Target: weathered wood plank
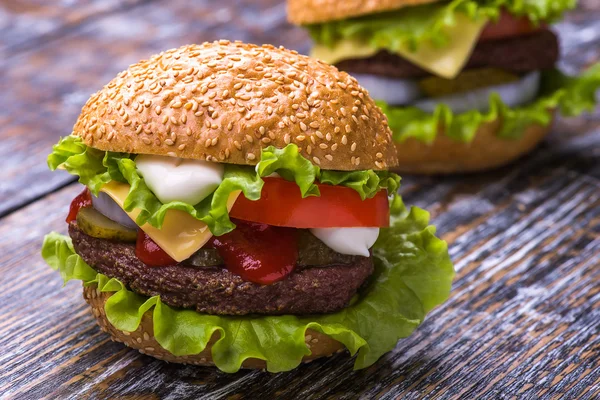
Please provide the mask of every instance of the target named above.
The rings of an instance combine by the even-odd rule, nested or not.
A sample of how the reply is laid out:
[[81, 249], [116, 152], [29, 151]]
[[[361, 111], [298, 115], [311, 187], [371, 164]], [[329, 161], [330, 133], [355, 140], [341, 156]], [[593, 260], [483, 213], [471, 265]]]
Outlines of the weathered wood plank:
[[144, 0], [88, 0], [78, 1], [74, 4], [70, 2], [49, 2], [37, 0], [28, 0], [22, 1], [6, 0], [0, 3], [0, 59], [5, 59], [11, 57], [16, 53], [32, 49], [41, 44], [56, 39], [65, 34], [81, 23], [112, 13], [121, 12], [142, 2]]

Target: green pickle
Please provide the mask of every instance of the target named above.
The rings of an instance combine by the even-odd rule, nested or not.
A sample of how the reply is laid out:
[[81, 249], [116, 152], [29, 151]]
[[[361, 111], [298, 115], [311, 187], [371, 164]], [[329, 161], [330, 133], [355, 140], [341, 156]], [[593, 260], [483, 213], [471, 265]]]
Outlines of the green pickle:
[[85, 233], [90, 236], [97, 238], [132, 242], [136, 241], [137, 235], [137, 230], [126, 227], [115, 222], [106, 217], [93, 208], [87, 207], [79, 210], [76, 219], [78, 227]]

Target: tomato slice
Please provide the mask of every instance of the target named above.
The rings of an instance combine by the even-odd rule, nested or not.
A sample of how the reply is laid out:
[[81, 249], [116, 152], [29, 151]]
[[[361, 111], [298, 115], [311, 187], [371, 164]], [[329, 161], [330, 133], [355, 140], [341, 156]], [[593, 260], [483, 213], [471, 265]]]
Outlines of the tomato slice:
[[384, 227], [389, 226], [389, 206], [387, 192], [383, 190], [377, 193], [373, 198], [362, 200], [356, 191], [347, 187], [318, 184], [321, 195], [317, 197], [313, 196], [302, 198], [298, 187], [295, 182], [287, 181], [281, 178], [267, 177], [259, 200], [253, 201], [246, 199], [243, 195], [239, 196], [229, 214], [232, 218], [278, 226], [301, 228], [352, 227]]
[[500, 39], [519, 36], [534, 32], [544, 28], [545, 24], [535, 25], [526, 17], [516, 17], [503, 10], [497, 22], [490, 22], [483, 30], [480, 36], [479, 40], [483, 41]]

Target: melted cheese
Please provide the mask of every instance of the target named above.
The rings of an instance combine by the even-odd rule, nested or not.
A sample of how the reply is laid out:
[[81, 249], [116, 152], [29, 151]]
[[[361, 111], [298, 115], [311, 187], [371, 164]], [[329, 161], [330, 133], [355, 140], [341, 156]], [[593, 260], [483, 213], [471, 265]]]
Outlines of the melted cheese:
[[[185, 260], [207, 243], [212, 236], [212, 234], [205, 223], [194, 218], [187, 213], [179, 210], [167, 210], [162, 229], [157, 229], [147, 223], [139, 227], [153, 240], [170, 256], [178, 262]], [[130, 187], [128, 184], [112, 181], [102, 187], [101, 191], [107, 193], [122, 209]], [[230, 211], [241, 191], [236, 191], [231, 194], [228, 201], [228, 209]], [[131, 219], [135, 221], [140, 212], [137, 208], [129, 212], [125, 211]]]
[[[455, 25], [447, 28], [444, 32], [447, 36], [449, 42], [440, 48], [430, 43], [421, 43], [417, 51], [411, 51], [406, 45], [395, 53], [428, 71], [436, 75], [449, 79], [455, 78], [460, 72], [468, 60], [483, 28], [487, 24], [488, 20], [484, 18], [474, 21], [466, 15], [458, 12]], [[310, 55], [332, 64], [345, 59], [365, 58], [375, 54], [378, 50], [370, 47], [367, 43], [350, 40], [342, 40], [332, 49], [322, 45], [315, 45]]]

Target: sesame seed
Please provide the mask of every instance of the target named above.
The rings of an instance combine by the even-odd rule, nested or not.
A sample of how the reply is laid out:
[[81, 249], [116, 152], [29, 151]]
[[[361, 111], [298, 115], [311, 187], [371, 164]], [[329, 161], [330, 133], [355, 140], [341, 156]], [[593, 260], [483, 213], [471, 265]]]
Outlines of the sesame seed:
[[246, 139], [249, 143], [253, 143], [254, 139], [253, 140], [252, 136], [248, 135], [246, 135]]
[[351, 151], [353, 152], [355, 151], [357, 146], [357, 145], [356, 142], [352, 143], [351, 147]]
[[352, 131], [350, 125], [346, 124], [348, 125], [345, 125], [345, 129], [346, 133], [350, 133]]
[[320, 165], [321, 164], [320, 159], [315, 156], [314, 158], [313, 156], [313, 161], [318, 165]]
[[330, 154], [326, 154], [328, 155], [325, 155], [325, 158], [330, 161], [333, 161], [333, 156], [330, 155]]
[[247, 156], [247, 157], [249, 160], [253, 160], [257, 157], [252, 153], [248, 153]]
[[300, 127], [302, 131], [306, 131], [308, 129], [305, 123], [301, 122], [300, 123]]

